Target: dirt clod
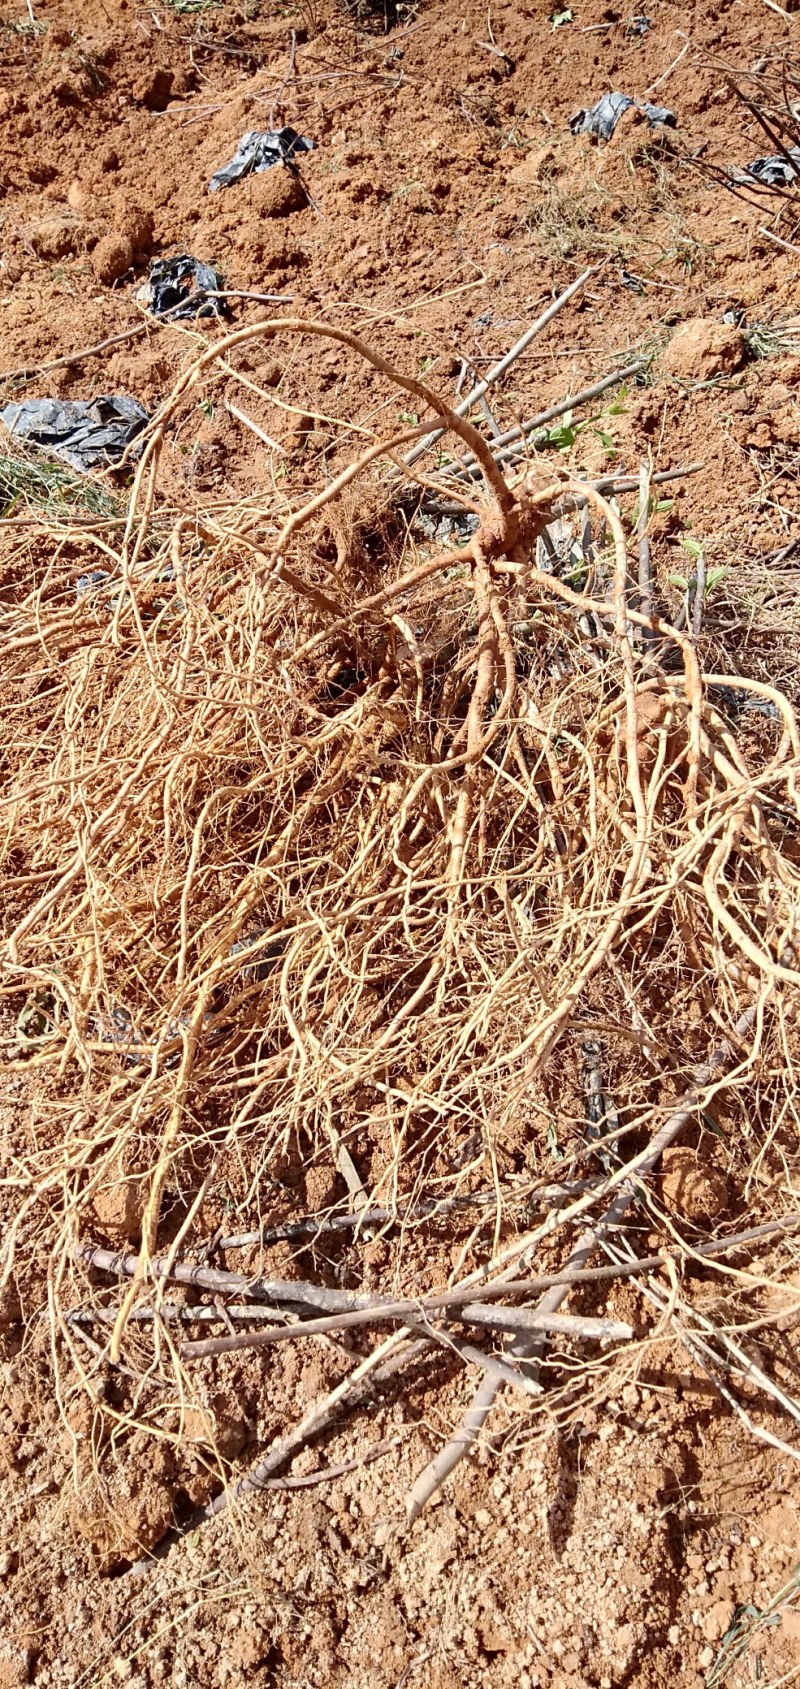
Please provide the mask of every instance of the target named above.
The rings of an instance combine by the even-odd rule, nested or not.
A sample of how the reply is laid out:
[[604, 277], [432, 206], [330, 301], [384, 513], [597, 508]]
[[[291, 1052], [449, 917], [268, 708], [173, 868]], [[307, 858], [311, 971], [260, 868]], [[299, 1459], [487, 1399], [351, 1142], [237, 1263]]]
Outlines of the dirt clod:
[[307, 206], [308, 200], [301, 183], [293, 171], [279, 165], [267, 171], [248, 178], [247, 189], [250, 206], [257, 215], [282, 217]]
[[114, 233], [101, 238], [92, 255], [92, 267], [98, 280], [110, 286], [129, 270], [133, 262], [133, 247], [126, 235]]
[[169, 103], [173, 82], [173, 74], [170, 69], [158, 68], [140, 76], [134, 84], [133, 93], [134, 100], [154, 112], [163, 112]]
[[6, 1643], [0, 1643], [0, 1689], [21, 1689], [31, 1681], [30, 1670], [33, 1663], [33, 1655], [24, 1649], [16, 1649]]
[[660, 1182], [662, 1198], [668, 1207], [694, 1221], [715, 1219], [726, 1210], [729, 1194], [726, 1179], [717, 1170], [701, 1163], [695, 1151], [685, 1146], [671, 1146], [663, 1154]]
[[57, 260], [78, 254], [83, 249], [85, 231], [79, 218], [63, 215], [55, 215], [44, 219], [27, 229], [27, 238], [37, 257], [43, 260]]
[[69, 1513], [72, 1524], [89, 1545], [99, 1567], [107, 1571], [120, 1561], [133, 1560], [156, 1544], [172, 1524], [172, 1494], [173, 1464], [167, 1449], [156, 1448], [140, 1472], [128, 1459], [102, 1483], [90, 1470], [69, 1499]]
[[694, 383], [710, 380], [722, 375], [730, 374], [740, 368], [745, 356], [745, 347], [742, 334], [735, 326], [696, 317], [683, 324], [677, 329], [662, 356], [663, 367], [672, 375], [685, 382]]
[[123, 1244], [136, 1240], [140, 1234], [142, 1217], [146, 1195], [144, 1183], [140, 1178], [125, 1175], [118, 1169], [111, 1173], [94, 1195], [92, 1205], [97, 1222], [103, 1234], [114, 1244]]
[[152, 251], [154, 234], [154, 217], [152, 212], [124, 200], [116, 207], [114, 215], [114, 233], [129, 243], [135, 258], [146, 259]]

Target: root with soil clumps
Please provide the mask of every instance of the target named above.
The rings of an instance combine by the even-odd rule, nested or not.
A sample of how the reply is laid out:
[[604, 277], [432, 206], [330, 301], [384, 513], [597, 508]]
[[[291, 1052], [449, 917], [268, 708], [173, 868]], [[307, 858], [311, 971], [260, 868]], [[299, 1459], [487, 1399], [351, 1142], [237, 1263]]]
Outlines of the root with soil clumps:
[[[475, 1135], [497, 1199], [482, 1275], [545, 1244], [551, 1225], [502, 1245], [509, 1159], [549, 1175], [547, 1078], [572, 1022], [611, 1025], [636, 1051], [615, 1091], [617, 1169], [567, 1210], [575, 1219], [643, 1167], [663, 1109], [691, 1083], [696, 1051], [681, 1015], [688, 997], [702, 1000], [709, 1047], [728, 1043], [730, 1060], [693, 1090], [689, 1119], [723, 1083], [755, 1096], [760, 1064], [773, 1042], [785, 1052], [784, 1078], [769, 1075], [775, 1114], [791, 1090], [794, 1019], [800, 736], [791, 703], [768, 684], [702, 668], [699, 643], [638, 603], [622, 516], [599, 492], [556, 471], [509, 486], [480, 433], [420, 382], [400, 374], [352, 334], [295, 319], [259, 323], [215, 341], [185, 372], [146, 433], [122, 540], [28, 523], [26, 544], [38, 574], [7, 608], [4, 689], [5, 991], [19, 1011], [19, 1052], [5, 1065], [26, 1075], [37, 1095], [37, 1141], [7, 1202], [3, 1271], [19, 1281], [47, 1254], [56, 1365], [86, 1375], [65, 1306], [75, 1287], [77, 1247], [112, 1231], [107, 1194], [126, 1193], [116, 1236], [142, 1240], [103, 1355], [141, 1375], [142, 1307], [160, 1310], [171, 1268], [208, 1234], [221, 1180], [239, 1176], [239, 1212], [261, 1216], [278, 1171], [345, 1150], [357, 1191], [395, 1213], [459, 1185], [455, 1153]], [[416, 399], [427, 419], [371, 446], [292, 512], [272, 493], [256, 504], [167, 518], [157, 501], [159, 459], [171, 423], [210, 369], [252, 341], [283, 335], [331, 338]], [[431, 432], [432, 418], [475, 457], [488, 488], [473, 535], [436, 553], [390, 518], [388, 484], [373, 467]], [[607, 538], [582, 564], [537, 566], [538, 539], [573, 497], [589, 501]], [[746, 744], [712, 701], [728, 687], [770, 706]], [[153, 1318], [149, 1366], [171, 1359], [187, 1382], [165, 1319]], [[402, 1231], [391, 1289], [404, 1295]], [[380, 544], [362, 544], [364, 510], [370, 510]], [[91, 585], [75, 596], [76, 554]], [[455, 1274], [478, 1243], [478, 1227], [462, 1251]]]

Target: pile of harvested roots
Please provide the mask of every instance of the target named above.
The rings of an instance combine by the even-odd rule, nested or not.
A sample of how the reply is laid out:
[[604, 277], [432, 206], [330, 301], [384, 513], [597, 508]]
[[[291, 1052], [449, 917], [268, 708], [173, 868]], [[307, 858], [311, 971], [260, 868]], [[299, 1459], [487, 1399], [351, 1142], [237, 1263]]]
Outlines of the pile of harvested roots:
[[[255, 1469], [261, 1482], [349, 1401], [438, 1344], [479, 1370], [478, 1393], [461, 1430], [414, 1487], [412, 1517], [479, 1431], [500, 1388], [517, 1385], [526, 1409], [540, 1401], [544, 1343], [620, 1342], [630, 1333], [580, 1317], [578, 1286], [602, 1248], [605, 1272], [654, 1272], [654, 1262], [632, 1262], [623, 1227], [664, 1147], [708, 1112], [719, 1089], [749, 1113], [756, 1144], [793, 1117], [800, 738], [790, 702], [765, 682], [701, 668], [702, 639], [663, 620], [646, 566], [646, 485], [636, 563], [629, 556], [630, 521], [591, 485], [546, 468], [508, 485], [478, 430], [347, 333], [286, 319], [249, 327], [216, 342], [186, 372], [148, 429], [124, 523], [67, 521], [60, 532], [30, 516], [14, 530], [3, 644], [4, 988], [14, 1034], [6, 1068], [24, 1076], [34, 1102], [30, 1152], [6, 1185], [3, 1265], [22, 1302], [46, 1258], [55, 1365], [63, 1372], [110, 1363], [136, 1376], [172, 1360], [188, 1391], [204, 1356], [260, 1334], [268, 1367], [296, 1325], [262, 1327], [265, 1307], [337, 1328], [389, 1324], [389, 1336]], [[255, 339], [329, 336], [414, 397], [427, 420], [369, 448], [300, 508], [281, 515], [277, 497], [170, 520], [158, 498], [159, 459], [169, 430], [213, 362]], [[267, 1257], [277, 1170], [332, 1157], [350, 1193], [326, 1224], [399, 1236], [384, 1295], [271, 1278]], [[449, 1284], [437, 1293], [404, 1276], [406, 1229], [462, 1197], [475, 1223]], [[568, 1151], [558, 1097], [576, 1035], [607, 1048], [595, 1145], [574, 1118]], [[431, 430], [431, 417], [478, 462], [486, 487], [409, 472], [397, 455]], [[397, 496], [416, 482], [477, 520], [440, 552], [397, 514]], [[125, 1192], [129, 1255], [103, 1249], [103, 1196]], [[260, 1267], [238, 1277], [213, 1264], [242, 1224]], [[233, 1167], [241, 1173], [236, 1211], [208, 1237], [216, 1191]], [[211, 1318], [224, 1335], [179, 1350], [177, 1337]], [[297, 1218], [272, 1237], [315, 1237], [318, 1223]], [[511, 1200], [510, 1165], [527, 1176], [525, 1208]], [[572, 517], [583, 547], [562, 543]]]

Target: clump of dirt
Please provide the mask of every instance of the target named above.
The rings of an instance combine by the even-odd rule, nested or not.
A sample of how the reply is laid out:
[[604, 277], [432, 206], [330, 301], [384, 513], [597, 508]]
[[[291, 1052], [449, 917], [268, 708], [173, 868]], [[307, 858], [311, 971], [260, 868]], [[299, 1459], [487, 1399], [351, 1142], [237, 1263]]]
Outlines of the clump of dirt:
[[730, 1191], [724, 1176], [719, 1170], [700, 1160], [696, 1152], [686, 1146], [671, 1146], [662, 1155], [660, 1185], [663, 1202], [670, 1208], [692, 1220], [714, 1220], [725, 1214], [729, 1206]]
[[129, 239], [123, 234], [115, 233], [103, 237], [95, 247], [92, 259], [92, 267], [98, 280], [108, 285], [112, 285], [131, 268], [133, 261], [133, 248]]
[[687, 382], [698, 383], [734, 373], [744, 363], [746, 347], [741, 331], [735, 327], [699, 318], [682, 323], [672, 337], [662, 356], [664, 368], [671, 374]]

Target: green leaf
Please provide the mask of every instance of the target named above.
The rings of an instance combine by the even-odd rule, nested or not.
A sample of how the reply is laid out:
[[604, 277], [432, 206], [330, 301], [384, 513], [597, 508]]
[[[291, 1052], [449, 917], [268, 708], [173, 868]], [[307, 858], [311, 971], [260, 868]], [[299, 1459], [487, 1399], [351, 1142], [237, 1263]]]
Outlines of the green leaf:
[[668, 577], [669, 584], [684, 591], [688, 590], [689, 582], [686, 577], [679, 574], [673, 574]]
[[679, 542], [684, 549], [693, 557], [696, 559], [700, 557], [704, 554], [704, 547], [702, 543], [690, 536], [681, 536]]
[[547, 1131], [547, 1143], [551, 1154], [556, 1161], [563, 1160], [563, 1152], [559, 1147], [554, 1124], [550, 1121]]
[[705, 590], [707, 595], [725, 576], [727, 571], [723, 565], [707, 572]]
[[572, 424], [572, 414], [569, 410], [563, 418], [548, 431], [547, 438], [548, 443], [552, 445], [558, 450], [567, 450], [573, 445], [578, 433], [578, 425]]
[[555, 12], [550, 15], [550, 22], [553, 30], [565, 26], [573, 21], [574, 15], [571, 9], [567, 9], [559, 12]]
[[594, 432], [606, 450], [612, 452], [616, 452], [616, 448], [612, 439], [608, 434], [599, 428], [595, 428]]
[[724, 1137], [725, 1135], [721, 1127], [714, 1117], [706, 1111], [701, 1111], [703, 1120], [707, 1128], [717, 1137]]
[[659, 500], [654, 504], [654, 513], [665, 513], [672, 509], [675, 501], [669, 498]]
[[55, 1031], [57, 1023], [57, 1012], [55, 996], [51, 990], [45, 988], [32, 993], [26, 1000], [17, 1018], [17, 1033], [20, 1044], [32, 1044], [46, 1040]]

